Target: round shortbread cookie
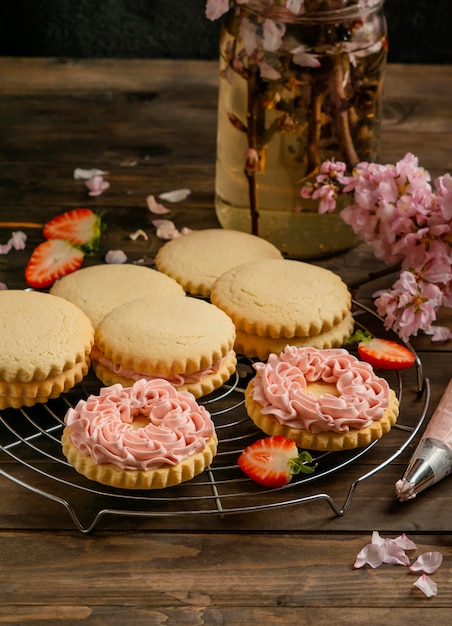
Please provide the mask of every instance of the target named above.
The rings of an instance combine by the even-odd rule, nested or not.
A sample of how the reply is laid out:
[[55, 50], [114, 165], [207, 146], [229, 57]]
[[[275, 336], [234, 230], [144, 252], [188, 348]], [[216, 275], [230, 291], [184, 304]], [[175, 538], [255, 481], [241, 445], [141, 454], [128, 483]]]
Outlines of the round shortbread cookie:
[[329, 431], [325, 432], [313, 433], [306, 430], [291, 428], [280, 423], [274, 416], [262, 413], [262, 407], [252, 397], [252, 380], [245, 389], [245, 405], [249, 416], [256, 426], [269, 436], [279, 435], [294, 440], [298, 447], [310, 450], [325, 451], [337, 451], [353, 449], [363, 447], [380, 438], [390, 430], [397, 420], [399, 409], [398, 401], [394, 391], [390, 390], [389, 406], [385, 409], [383, 417], [370, 425], [361, 429], [351, 429], [347, 432], [341, 433]]
[[214, 281], [231, 268], [246, 262], [267, 259], [283, 259], [282, 254], [273, 244], [259, 237], [243, 232], [224, 229], [208, 229], [194, 232], [170, 241], [160, 248], [156, 256], [156, 267], [179, 282], [185, 290], [193, 295], [208, 297]]
[[55, 376], [50, 376], [46, 379], [42, 381], [32, 381], [27, 383], [19, 382], [6, 383], [0, 380], [0, 409], [10, 408], [19, 408], [22, 406], [32, 406], [37, 403], [45, 403], [50, 399], [55, 398], [70, 390], [86, 376], [89, 370], [90, 364], [90, 358], [87, 356], [84, 361], [78, 363], [71, 368]]
[[175, 296], [163, 296], [159, 298], [143, 298], [121, 305], [105, 316], [96, 329], [95, 344], [92, 355], [93, 367], [98, 377], [107, 385], [117, 382], [129, 387], [138, 378], [166, 378], [178, 388], [189, 391], [199, 397], [221, 386], [235, 372], [236, 358], [234, 350], [235, 330], [232, 320], [222, 311], [210, 303], [196, 298]]
[[2, 339], [0, 354], [0, 408], [25, 406], [30, 406], [56, 396], [72, 387], [86, 375], [90, 362], [89, 357], [93, 343], [94, 331], [88, 317], [74, 304], [52, 295], [35, 291], [5, 290], [0, 292], [0, 335]]
[[86, 313], [95, 328], [106, 314], [118, 306], [135, 299], [146, 296], [178, 295], [185, 296], [185, 292], [179, 283], [165, 274], [153, 269], [141, 266], [129, 264], [106, 264], [86, 267], [67, 275], [59, 280], [52, 286], [50, 293], [65, 299], [75, 304]]
[[77, 472], [94, 481], [117, 488], [142, 490], [167, 488], [190, 480], [202, 472], [212, 462], [217, 450], [217, 436], [213, 435], [206, 443], [204, 450], [189, 457], [175, 466], [168, 466], [151, 470], [124, 470], [110, 463], [96, 464], [91, 457], [85, 455], [70, 441], [70, 427], [66, 427], [63, 431], [62, 438], [63, 453], [71, 465], [75, 468]]
[[65, 426], [62, 437], [63, 452], [75, 469], [90, 479], [116, 487], [132, 489], [164, 488], [190, 479], [201, 472], [212, 461], [217, 449], [217, 437], [211, 415], [205, 407], [198, 404], [192, 394], [179, 392], [168, 382], [160, 379], [150, 381], [138, 380], [130, 387], [115, 385], [100, 389], [98, 396], [93, 394], [67, 410], [64, 420]]
[[274, 338], [310, 337], [324, 332], [339, 324], [349, 312], [351, 307], [351, 296], [347, 287], [340, 277], [329, 270], [314, 265], [292, 260], [263, 260], [243, 264], [233, 268], [224, 274], [214, 283], [211, 293], [211, 301], [231, 317], [238, 331], [243, 331], [249, 334]]
[[353, 333], [354, 323], [354, 318], [350, 312], [339, 323], [328, 330], [317, 335], [306, 337], [293, 337], [289, 339], [285, 337], [277, 338], [265, 337], [249, 334], [243, 331], [237, 331], [236, 335], [235, 350], [238, 354], [242, 354], [250, 358], [257, 358], [261, 360], [266, 360], [271, 353], [279, 353], [283, 351], [287, 344], [299, 347], [305, 347], [309, 346], [321, 349], [333, 348], [342, 346], [347, 338]]

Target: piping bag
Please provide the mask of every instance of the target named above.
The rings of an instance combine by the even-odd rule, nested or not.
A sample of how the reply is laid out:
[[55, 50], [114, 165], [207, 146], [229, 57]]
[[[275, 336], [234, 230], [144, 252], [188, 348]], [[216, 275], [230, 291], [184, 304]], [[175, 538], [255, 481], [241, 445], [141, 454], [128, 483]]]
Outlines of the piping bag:
[[445, 477], [452, 472], [452, 379], [451, 379], [435, 411], [432, 416], [422, 437], [408, 465], [403, 478], [397, 481], [395, 485], [397, 498], [401, 501], [413, 499], [418, 494]]

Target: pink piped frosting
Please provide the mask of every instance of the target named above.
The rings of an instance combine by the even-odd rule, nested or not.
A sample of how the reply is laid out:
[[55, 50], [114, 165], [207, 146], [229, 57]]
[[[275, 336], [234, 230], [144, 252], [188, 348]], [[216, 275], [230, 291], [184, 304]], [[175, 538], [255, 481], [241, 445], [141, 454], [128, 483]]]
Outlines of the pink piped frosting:
[[[204, 450], [206, 443], [214, 434], [214, 426], [209, 413], [203, 406], [198, 405], [193, 395], [187, 392], [178, 392], [171, 384], [164, 380], [139, 380], [131, 387], [125, 388], [118, 383], [101, 389], [98, 396], [91, 395], [85, 400], [80, 400], [75, 407], [68, 410], [65, 417], [65, 424], [70, 427], [70, 438], [74, 445], [85, 455], [90, 456], [97, 464], [110, 463], [127, 470], [147, 470], [156, 469], [164, 465], [175, 465], [192, 455]], [[138, 417], [148, 420], [143, 427], [135, 428], [132, 422]]]
[[208, 368], [185, 374], [179, 373], [164, 375], [160, 373], [150, 373], [138, 372], [134, 369], [123, 366], [114, 362], [103, 354], [104, 353], [94, 344], [91, 354], [92, 359], [103, 365], [109, 370], [122, 377], [136, 381], [142, 379], [148, 380], [161, 379], [166, 380], [177, 387], [202, 381], [208, 375], [218, 372], [227, 358], [232, 354], [232, 350], [218, 362], [213, 364]]
[[[258, 375], [253, 379], [254, 385], [252, 397], [262, 408], [261, 413], [274, 416], [282, 425], [315, 433], [330, 431], [341, 433], [369, 426], [373, 421], [381, 419], [389, 403], [389, 387], [387, 381], [377, 376], [370, 365], [359, 360], [344, 349], [326, 349], [322, 350], [309, 347], [301, 348], [288, 345], [280, 355], [270, 354], [267, 363], [254, 363]], [[339, 396], [326, 392], [317, 396], [309, 392], [308, 384], [321, 381], [334, 384]]]

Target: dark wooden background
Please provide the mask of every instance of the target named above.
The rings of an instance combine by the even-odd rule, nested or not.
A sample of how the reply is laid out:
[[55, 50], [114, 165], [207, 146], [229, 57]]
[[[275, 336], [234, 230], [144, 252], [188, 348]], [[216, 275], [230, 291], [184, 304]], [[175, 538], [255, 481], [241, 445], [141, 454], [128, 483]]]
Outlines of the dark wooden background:
[[[204, 15], [206, 0], [3, 0], [0, 15], [0, 56], [49, 56], [87, 58], [91, 57], [215, 59], [218, 54], [218, 23], [209, 22]], [[441, 64], [452, 63], [452, 48], [450, 34], [452, 22], [450, 0], [386, 0], [385, 7], [389, 32], [389, 61], [400, 63], [430, 63]]]

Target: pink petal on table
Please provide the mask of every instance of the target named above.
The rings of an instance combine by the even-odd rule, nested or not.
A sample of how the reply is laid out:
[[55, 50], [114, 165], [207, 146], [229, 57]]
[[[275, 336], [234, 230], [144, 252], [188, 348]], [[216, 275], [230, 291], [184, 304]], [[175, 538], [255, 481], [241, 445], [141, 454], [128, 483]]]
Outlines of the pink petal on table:
[[413, 586], [421, 590], [427, 597], [431, 597], [437, 595], [437, 584], [430, 578], [426, 574], [422, 574], [413, 584]]
[[428, 574], [432, 574], [441, 566], [443, 559], [442, 554], [438, 551], [429, 551], [431, 552], [426, 552], [420, 555], [416, 560], [410, 567], [410, 571], [415, 572], [422, 571]]
[[96, 175], [90, 179], [85, 183], [89, 191], [89, 196], [99, 196], [104, 191], [110, 187], [110, 183], [104, 180], [102, 176]]
[[157, 237], [165, 240], [169, 240], [174, 239], [180, 236], [181, 234], [176, 228], [174, 224], [171, 220], [155, 220], [151, 223], [156, 227], [156, 233]]
[[193, 230], [187, 227], [183, 227], [180, 232], [181, 235], [185, 235], [189, 234], [193, 232]]
[[170, 212], [170, 210], [168, 209], [163, 205], [157, 202], [154, 196], [153, 195], [149, 195], [146, 199], [147, 204], [149, 211], [155, 214], [162, 214], [162, 215]]
[[21, 250], [25, 249], [25, 243], [27, 239], [27, 235], [22, 231], [13, 231], [10, 239], [8, 243], [10, 243], [15, 250]]
[[147, 241], [148, 240], [148, 236], [146, 232], [141, 229], [138, 229], [129, 235], [129, 238], [134, 241], [141, 237]]
[[93, 169], [76, 168], [73, 173], [74, 179], [81, 180], [88, 180], [96, 176], [101, 176], [108, 175], [110, 172], [95, 168]]
[[173, 203], [179, 202], [187, 198], [191, 193], [190, 189], [179, 189], [168, 192], [165, 192], [159, 195], [158, 197], [163, 200]]
[[0, 254], [8, 254], [12, 248], [12, 244], [9, 242], [5, 244], [0, 244]]
[[431, 342], [440, 342], [447, 341], [452, 338], [452, 331], [448, 327], [440, 326], [434, 326], [432, 325], [429, 332], [425, 333], [431, 335]]
[[391, 564], [395, 564], [407, 566], [409, 565], [409, 559], [405, 552], [403, 548], [398, 545], [395, 540], [386, 540], [384, 544], [380, 546], [384, 552], [384, 563]]
[[123, 250], [110, 250], [105, 254], [105, 259], [106, 263], [111, 264], [122, 264], [127, 262], [127, 257]]
[[410, 539], [408, 537], [405, 533], [401, 533], [403, 534], [397, 537], [393, 540], [397, 545], [405, 550], [415, 550], [417, 547], [415, 543]]
[[0, 290], [7, 290], [8, 288], [6, 284], [2, 282], [0, 282]]
[[372, 544], [381, 545], [383, 544], [385, 540], [382, 538], [378, 532], [379, 531], [373, 531], [372, 534], [371, 538], [371, 542]]
[[384, 555], [384, 551], [382, 547], [373, 543], [367, 545], [358, 553], [353, 567], [356, 569], [360, 568], [367, 564], [373, 568], [379, 567], [383, 563]]

